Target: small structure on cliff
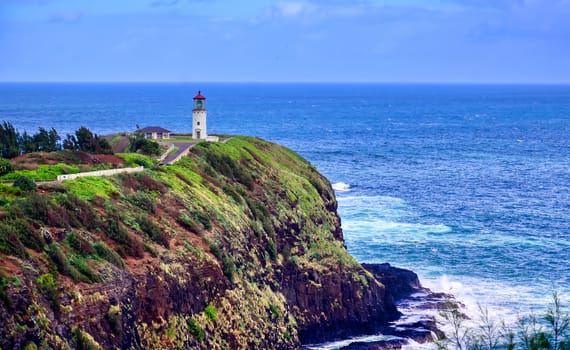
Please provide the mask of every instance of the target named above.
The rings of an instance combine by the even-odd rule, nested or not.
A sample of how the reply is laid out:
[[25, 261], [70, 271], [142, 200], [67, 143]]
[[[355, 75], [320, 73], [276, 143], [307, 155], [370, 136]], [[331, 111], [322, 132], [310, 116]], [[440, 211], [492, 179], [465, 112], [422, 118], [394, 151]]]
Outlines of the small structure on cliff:
[[168, 130], [158, 126], [150, 126], [142, 129], [137, 130], [137, 132], [142, 134], [145, 138], [157, 140], [170, 139], [170, 137], [171, 131]]

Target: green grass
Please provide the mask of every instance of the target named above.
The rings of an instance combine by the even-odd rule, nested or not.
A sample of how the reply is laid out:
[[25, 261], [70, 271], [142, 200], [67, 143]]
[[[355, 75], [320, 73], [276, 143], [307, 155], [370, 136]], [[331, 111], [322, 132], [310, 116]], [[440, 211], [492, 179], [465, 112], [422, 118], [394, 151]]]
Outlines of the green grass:
[[167, 156], [171, 156], [177, 153], [180, 149], [177, 147], [173, 147], [171, 151], [170, 150], [168, 154], [167, 155]]
[[0, 178], [0, 180], [14, 180], [21, 176], [27, 177], [36, 181], [47, 181], [56, 180], [58, 175], [79, 173], [80, 169], [77, 167], [61, 163], [54, 165], [40, 165], [37, 169], [33, 170], [19, 170], [5, 175]]
[[16, 197], [20, 194], [20, 189], [13, 186], [8, 185], [0, 183], [0, 199], [4, 199], [4, 200], [17, 198]]
[[171, 135], [171, 138], [168, 140], [166, 141], [171, 142], [200, 142], [200, 140], [193, 139], [191, 134], [182, 134], [178, 135]]
[[200, 326], [194, 318], [190, 318], [187, 322], [188, 329], [189, 333], [193, 335], [199, 342], [203, 342], [205, 338], [205, 333], [201, 326]]
[[120, 191], [109, 179], [98, 177], [81, 177], [76, 179], [63, 182], [63, 186], [83, 200], [91, 201], [96, 196], [108, 199], [112, 193], [116, 193]]
[[217, 318], [217, 312], [215, 308], [212, 304], [209, 304], [204, 310], [205, 313], [208, 319], [213, 322], [216, 322]]
[[158, 162], [158, 160], [152, 157], [136, 153], [116, 153], [115, 156], [119, 157], [125, 160], [128, 166], [138, 166], [142, 165], [146, 168], [151, 168], [155, 166]]

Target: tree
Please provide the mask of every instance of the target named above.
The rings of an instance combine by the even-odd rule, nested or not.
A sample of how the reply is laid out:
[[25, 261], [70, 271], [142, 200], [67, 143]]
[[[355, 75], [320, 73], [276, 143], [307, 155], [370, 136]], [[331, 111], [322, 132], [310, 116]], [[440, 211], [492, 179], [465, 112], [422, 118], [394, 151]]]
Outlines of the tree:
[[75, 132], [77, 147], [79, 150], [87, 152], [92, 152], [96, 149], [95, 148], [93, 143], [94, 137], [93, 133], [87, 128], [83, 126], [82, 126]]
[[83, 126], [75, 132], [75, 137], [68, 134], [66, 139], [64, 142], [64, 148], [71, 149], [72, 143], [75, 147], [72, 149], [74, 149], [90, 153], [112, 154], [112, 148], [107, 140], [98, 136], [99, 135], [94, 134], [87, 128]]
[[0, 126], [0, 156], [4, 158], [13, 158], [20, 155], [20, 148], [18, 143], [19, 135], [17, 131], [11, 123], [4, 121]]
[[70, 150], [76, 150], [78, 149], [78, 145], [76, 137], [72, 134], [67, 134], [65, 139], [63, 141], [63, 145], [62, 143], [63, 149]]
[[59, 150], [60, 148], [59, 142], [61, 138], [59, 136], [56, 130], [53, 128], [49, 131], [42, 127], [40, 127], [38, 133], [33, 136], [33, 143], [35, 147], [34, 151], [53, 152]]
[[28, 153], [35, 152], [37, 149], [32, 136], [30, 135], [25, 131], [24, 132], [24, 133], [19, 136], [18, 142], [19, 146], [23, 153]]
[[108, 141], [106, 139], [102, 138], [97, 135], [95, 135], [93, 140], [94, 148], [93, 152], [97, 153], [106, 154], [113, 154], [112, 148]]
[[46, 151], [49, 152], [57, 151], [61, 149], [60, 143], [59, 142], [61, 139], [56, 130], [52, 127], [48, 134], [48, 146]]

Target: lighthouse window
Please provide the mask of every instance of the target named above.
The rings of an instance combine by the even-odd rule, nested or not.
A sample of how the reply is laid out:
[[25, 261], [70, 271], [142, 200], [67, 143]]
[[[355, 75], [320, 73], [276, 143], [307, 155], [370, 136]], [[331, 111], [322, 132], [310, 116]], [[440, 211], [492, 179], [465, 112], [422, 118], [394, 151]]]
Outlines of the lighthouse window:
[[198, 127], [200, 124], [199, 120], [197, 123]]

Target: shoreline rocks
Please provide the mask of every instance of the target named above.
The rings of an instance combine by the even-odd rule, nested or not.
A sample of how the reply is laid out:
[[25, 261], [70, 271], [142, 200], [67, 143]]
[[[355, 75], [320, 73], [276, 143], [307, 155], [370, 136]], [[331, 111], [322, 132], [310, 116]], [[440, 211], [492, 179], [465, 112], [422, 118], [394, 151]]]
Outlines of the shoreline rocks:
[[[380, 282], [385, 286], [387, 300], [397, 306], [398, 319], [386, 323], [372, 332], [362, 332], [362, 336], [351, 338], [355, 341], [350, 342], [350, 338], [339, 341], [339, 348], [346, 350], [393, 350], [400, 349], [411, 340], [421, 344], [431, 342], [433, 334], [441, 334], [441, 330], [438, 329], [433, 312], [444, 308], [447, 301], [454, 296], [442, 293], [435, 293], [428, 289], [421, 286], [418, 276], [412, 271], [392, 266], [388, 263], [376, 264], [363, 263], [362, 266], [368, 271]], [[387, 339], [375, 340], [367, 340], [371, 334], [381, 334]], [[304, 345], [305, 350], [312, 348], [317, 345]]]

